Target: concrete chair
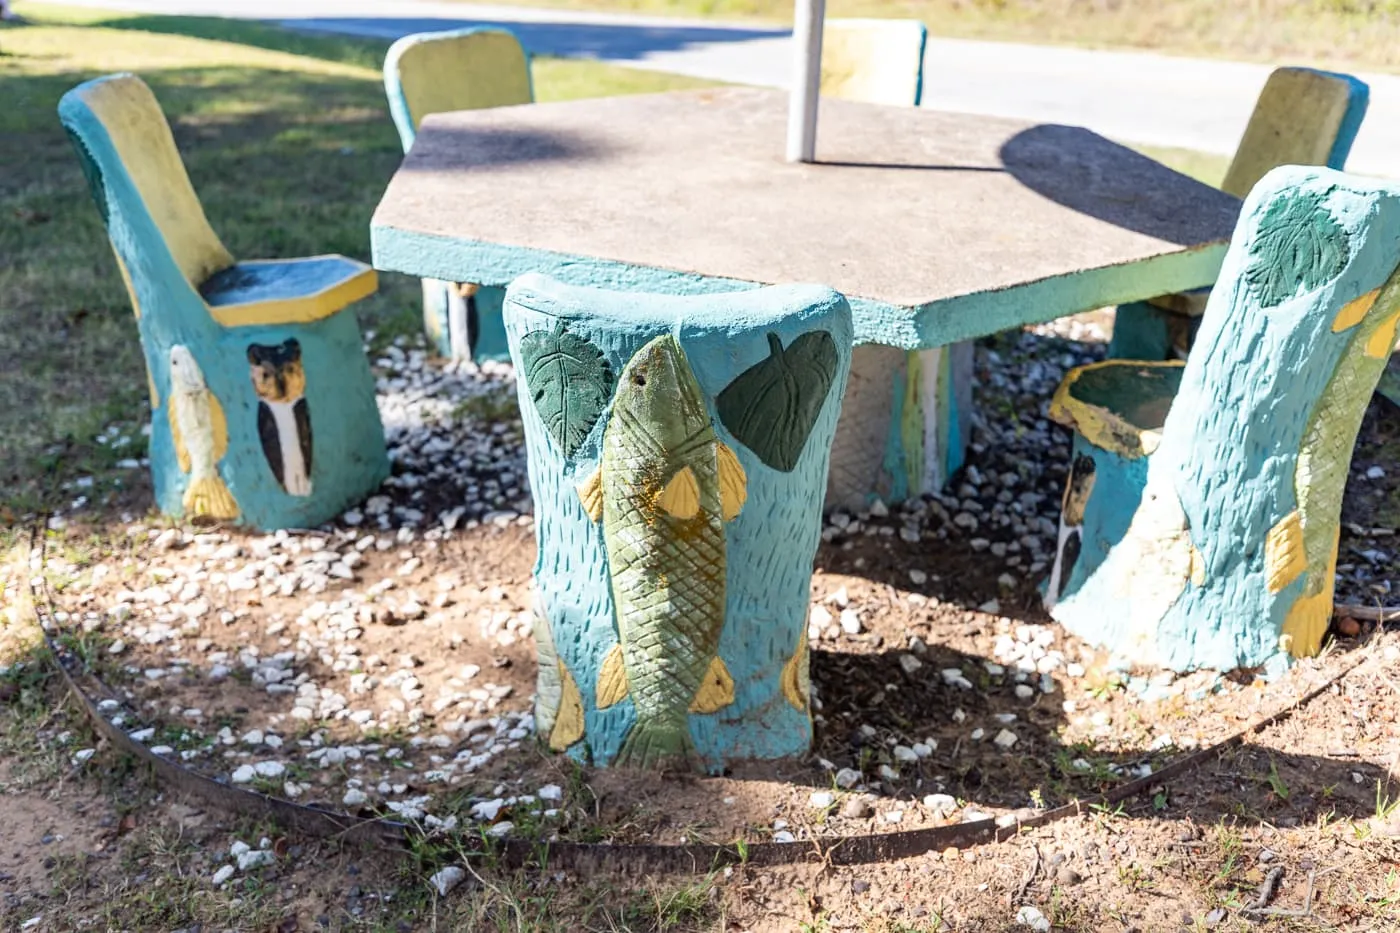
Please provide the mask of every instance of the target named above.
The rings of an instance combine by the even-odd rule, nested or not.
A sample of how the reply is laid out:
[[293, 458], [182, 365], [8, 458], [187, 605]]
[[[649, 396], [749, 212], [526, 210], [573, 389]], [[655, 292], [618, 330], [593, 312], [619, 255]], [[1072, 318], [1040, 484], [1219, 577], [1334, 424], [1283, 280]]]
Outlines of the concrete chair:
[[569, 286], [532, 273], [510, 284], [505, 308], [536, 509], [538, 556], [535, 566], [539, 668], [535, 723], [547, 745], [600, 765], [719, 770], [732, 761], [804, 754], [810, 747], [807, 614], [829, 454], [849, 365], [853, 331], [849, 304], [829, 287], [788, 285], [698, 296], [658, 295]]
[[1044, 597], [1050, 613], [1073, 633], [1137, 664], [1226, 670], [1278, 663], [1319, 652], [1331, 616], [1342, 498], [1355, 442], [1367, 404], [1396, 343], [1400, 312], [1400, 185], [1350, 176], [1325, 168], [1287, 166], [1270, 171], [1250, 194], [1201, 322], [1197, 343], [1186, 363], [1113, 360], [1072, 370], [1056, 393], [1050, 416], [1074, 430], [1072, 467], [1063, 501], [1058, 554]]
[[[859, 510], [875, 497], [891, 502], [938, 490], [963, 461], [970, 430], [973, 343], [969, 341], [915, 353], [871, 344], [855, 347], [851, 377], [833, 450], [826, 505]], [[928, 34], [923, 22], [905, 19], [827, 19], [823, 35], [821, 90], [822, 95], [892, 106], [919, 106], [922, 98], [922, 69]]]
[[[1368, 106], [1368, 86], [1351, 76], [1287, 66], [1274, 71], [1265, 84], [1220, 189], [1243, 199], [1269, 170], [1282, 165], [1325, 166], [1342, 170]], [[1111, 358], [1155, 360], [1184, 359], [1192, 343], [1210, 291], [1205, 289], [1119, 306], [1108, 353]]]
[[375, 399], [375, 386], [354, 314], [347, 306], [377, 290], [376, 273], [365, 264], [337, 255], [287, 260], [235, 261], [208, 223], [159, 104], [147, 85], [134, 75], [118, 74], [81, 84], [63, 96], [58, 109], [105, 225], [135, 313], [148, 370], [153, 422], [149, 450], [157, 503], [163, 512], [176, 517], [233, 521], [263, 529], [315, 526], [329, 520], [374, 489], [389, 472], [384, 437]]
[[[533, 95], [529, 57], [516, 37], [506, 30], [495, 28], [472, 28], [404, 36], [389, 48], [384, 67], [384, 80], [390, 108], [405, 154], [411, 149], [419, 123], [433, 113], [532, 103]], [[422, 281], [425, 329], [439, 354], [450, 359], [509, 359], [501, 318], [504, 289], [426, 279]]]

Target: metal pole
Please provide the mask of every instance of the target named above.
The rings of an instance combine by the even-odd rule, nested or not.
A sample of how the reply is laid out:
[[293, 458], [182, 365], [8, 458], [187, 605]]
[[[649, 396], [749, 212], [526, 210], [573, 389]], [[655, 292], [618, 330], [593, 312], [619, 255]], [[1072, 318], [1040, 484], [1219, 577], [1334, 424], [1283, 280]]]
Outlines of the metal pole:
[[790, 101], [786, 155], [789, 162], [814, 162], [821, 67], [821, 53], [825, 0], [796, 0], [793, 38], [794, 60], [794, 72]]

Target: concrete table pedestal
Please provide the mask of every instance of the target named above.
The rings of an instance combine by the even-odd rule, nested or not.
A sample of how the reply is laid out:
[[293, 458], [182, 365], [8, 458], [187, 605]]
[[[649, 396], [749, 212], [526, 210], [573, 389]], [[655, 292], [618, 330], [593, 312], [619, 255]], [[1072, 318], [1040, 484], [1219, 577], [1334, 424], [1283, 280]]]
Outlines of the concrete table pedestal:
[[807, 612], [832, 440], [851, 363], [852, 317], [845, 299], [823, 286], [785, 286], [693, 298], [621, 293], [565, 285], [529, 274], [508, 288], [504, 316], [519, 392], [536, 513], [538, 556], [535, 572], [539, 669], [535, 724], [550, 748], [599, 764], [718, 771], [732, 761], [800, 755], [810, 748]]

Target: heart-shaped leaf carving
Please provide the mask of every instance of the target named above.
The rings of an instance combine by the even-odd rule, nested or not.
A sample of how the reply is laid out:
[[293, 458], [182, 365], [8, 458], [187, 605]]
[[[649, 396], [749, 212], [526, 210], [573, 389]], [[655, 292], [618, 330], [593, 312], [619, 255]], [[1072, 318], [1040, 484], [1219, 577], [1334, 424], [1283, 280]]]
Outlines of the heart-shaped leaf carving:
[[520, 340], [520, 352], [526, 384], [536, 410], [550, 435], [567, 458], [571, 458], [585, 440], [602, 413], [611, 395], [613, 378], [605, 354], [586, 338], [564, 330], [561, 323], [552, 331], [536, 331], [525, 334]]
[[785, 350], [777, 333], [768, 334], [770, 355], [735, 378], [717, 397], [717, 409], [722, 422], [733, 435], [771, 468], [788, 473], [795, 468], [836, 375], [838, 358], [835, 341], [827, 331], [813, 331], [800, 335]]

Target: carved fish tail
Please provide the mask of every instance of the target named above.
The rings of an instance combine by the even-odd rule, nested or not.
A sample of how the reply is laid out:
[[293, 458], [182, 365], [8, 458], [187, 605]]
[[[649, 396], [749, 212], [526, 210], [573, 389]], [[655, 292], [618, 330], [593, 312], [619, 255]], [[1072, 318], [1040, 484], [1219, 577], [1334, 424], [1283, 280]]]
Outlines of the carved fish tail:
[[222, 520], [229, 520], [237, 517], [239, 513], [238, 507], [229, 489], [220, 477], [214, 475], [192, 479], [183, 497], [183, 503], [185, 510], [190, 517], [205, 516]]
[[650, 770], [666, 767], [684, 770], [695, 770], [698, 766], [698, 753], [690, 736], [685, 722], [676, 722], [639, 720], [631, 728], [613, 762], [614, 766], [629, 767]]

